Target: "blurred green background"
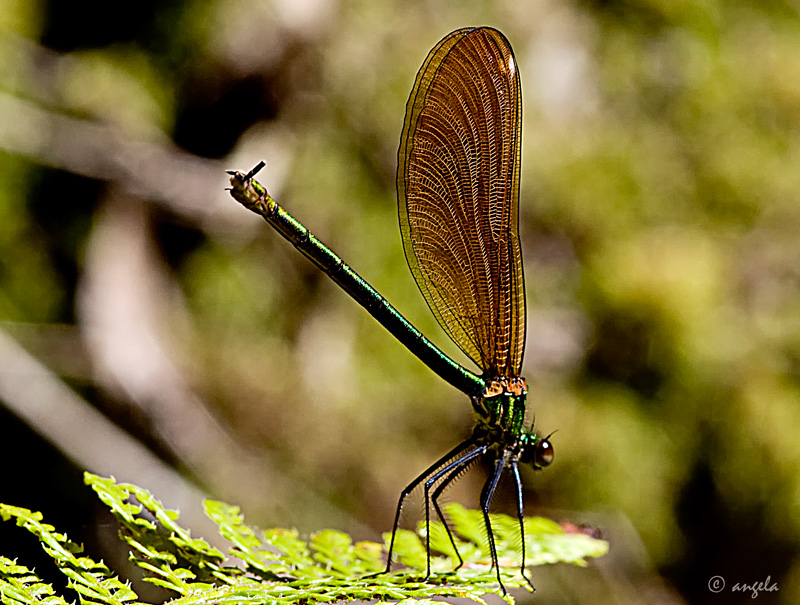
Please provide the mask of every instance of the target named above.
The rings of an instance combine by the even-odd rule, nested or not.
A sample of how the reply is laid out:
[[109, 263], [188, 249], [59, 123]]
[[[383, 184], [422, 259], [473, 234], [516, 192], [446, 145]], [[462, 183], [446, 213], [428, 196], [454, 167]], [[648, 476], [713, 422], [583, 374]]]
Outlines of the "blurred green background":
[[[176, 508], [197, 535], [207, 530], [197, 512], [203, 494], [241, 504], [249, 522], [263, 526], [336, 527], [373, 541], [390, 528], [400, 488], [472, 430], [468, 399], [438, 379], [287, 243], [228, 196], [225, 169], [247, 170], [262, 158], [269, 164], [259, 177], [272, 194], [444, 350], [467, 363], [435, 323], [406, 266], [399, 235], [395, 196], [396, 154], [407, 95], [427, 51], [450, 30], [469, 25], [492, 25], [505, 33], [515, 49], [522, 76], [524, 106], [521, 223], [528, 302], [528, 340], [524, 370], [539, 431], [553, 434], [556, 462], [544, 472], [525, 474], [526, 512], [598, 527], [611, 543], [611, 553], [584, 570], [555, 566], [535, 569], [536, 603], [753, 603], [735, 584], [767, 581], [778, 590], [758, 593], [757, 603], [798, 603], [800, 598], [800, 6], [797, 1], [554, 0], [477, 2], [358, 0], [185, 0], [128, 2], [0, 0], [0, 402], [0, 450], [4, 459], [0, 501], [43, 510], [50, 521], [119, 566], [124, 564], [104, 529], [112, 528], [80, 481], [83, 468], [139, 483]], [[29, 564], [37, 560], [32, 539], [2, 526], [2, 552]], [[475, 507], [486, 468], [475, 468], [448, 496]], [[497, 510], [514, 511], [507, 490], [497, 497]], [[727, 583], [718, 595], [708, 589], [713, 575]], [[405, 524], [420, 519], [420, 507], [411, 506]]]

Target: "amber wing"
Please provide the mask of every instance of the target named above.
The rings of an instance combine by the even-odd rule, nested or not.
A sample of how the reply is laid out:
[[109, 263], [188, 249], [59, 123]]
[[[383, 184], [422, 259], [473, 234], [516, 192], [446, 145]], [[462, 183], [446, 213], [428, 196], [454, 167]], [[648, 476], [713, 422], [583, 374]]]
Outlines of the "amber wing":
[[521, 94], [520, 79], [512, 49], [503, 34], [491, 28], [469, 28], [455, 31], [443, 39], [429, 54], [419, 72], [409, 98], [399, 151], [397, 184], [401, 230], [407, 260], [418, 285], [441, 326], [457, 344], [490, 377], [519, 377], [525, 342], [525, 301], [523, 271], [518, 229], [518, 210], [521, 128]]

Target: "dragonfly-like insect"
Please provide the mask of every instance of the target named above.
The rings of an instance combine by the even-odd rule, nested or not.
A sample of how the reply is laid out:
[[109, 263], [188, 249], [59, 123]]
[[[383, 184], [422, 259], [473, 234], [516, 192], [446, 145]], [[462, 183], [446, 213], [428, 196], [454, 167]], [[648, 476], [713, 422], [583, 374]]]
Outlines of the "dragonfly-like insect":
[[[257, 213], [340, 286], [434, 372], [469, 397], [477, 420], [471, 436], [433, 463], [400, 493], [385, 570], [389, 571], [403, 504], [415, 487], [424, 486], [426, 536], [430, 536], [431, 507], [443, 523], [461, 567], [462, 560], [438, 501], [442, 493], [463, 471], [480, 459], [488, 459], [494, 467], [483, 487], [480, 500], [493, 565], [503, 591], [497, 549], [489, 515], [491, 502], [503, 473], [509, 470], [514, 481], [522, 547], [520, 573], [534, 587], [526, 574], [522, 487], [519, 466], [526, 463], [539, 470], [551, 464], [554, 454], [551, 442], [526, 424], [527, 381], [520, 376], [526, 336], [525, 290], [518, 222], [522, 106], [520, 76], [513, 50], [504, 35], [494, 28], [461, 28], [444, 37], [429, 53], [417, 75], [407, 106], [398, 155], [397, 185], [400, 226], [406, 258], [418, 286], [440, 325], [461, 350], [481, 369], [480, 375], [455, 362], [418, 331], [381, 295], [277, 203], [253, 177], [264, 165], [263, 161], [248, 173], [229, 171], [233, 198]], [[431, 546], [427, 538], [427, 577], [430, 576]]]

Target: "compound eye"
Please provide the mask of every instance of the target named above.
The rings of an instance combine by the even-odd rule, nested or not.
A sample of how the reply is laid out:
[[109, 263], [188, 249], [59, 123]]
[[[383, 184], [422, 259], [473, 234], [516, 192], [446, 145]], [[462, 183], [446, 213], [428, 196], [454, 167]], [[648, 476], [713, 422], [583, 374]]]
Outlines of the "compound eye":
[[533, 462], [535, 467], [542, 468], [549, 466], [553, 462], [554, 456], [554, 449], [551, 443], [547, 440], [543, 439], [536, 445]]

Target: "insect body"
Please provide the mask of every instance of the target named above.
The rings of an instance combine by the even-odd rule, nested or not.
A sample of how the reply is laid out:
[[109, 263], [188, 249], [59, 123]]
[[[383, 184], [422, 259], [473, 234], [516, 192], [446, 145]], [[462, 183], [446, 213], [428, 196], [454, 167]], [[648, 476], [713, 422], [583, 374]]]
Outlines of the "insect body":
[[[450, 33], [430, 51], [417, 76], [408, 102], [398, 155], [397, 189], [400, 224], [406, 258], [418, 286], [442, 328], [482, 372], [477, 375], [445, 355], [344, 262], [282, 208], [253, 177], [263, 163], [247, 174], [231, 172], [232, 196], [265, 219], [335, 281], [439, 376], [469, 396], [478, 421], [470, 437], [432, 464], [400, 493], [386, 568], [389, 572], [401, 510], [407, 496], [419, 485], [424, 487], [426, 527], [430, 525], [431, 507], [444, 523], [438, 500], [444, 489], [474, 462], [487, 457], [494, 467], [482, 490], [481, 501], [493, 564], [502, 587], [497, 552], [489, 515], [491, 501], [503, 472], [510, 471], [516, 488], [517, 512], [523, 537], [520, 570], [526, 580], [522, 488], [519, 470], [520, 463], [541, 469], [553, 462], [553, 445], [525, 424], [527, 384], [520, 375], [526, 334], [524, 281], [518, 227], [521, 126], [521, 86], [516, 61], [509, 43], [499, 31], [489, 28], [464, 28]], [[428, 539], [428, 571], [430, 575], [430, 543]], [[456, 553], [455, 541], [448, 528], [448, 535]]]

